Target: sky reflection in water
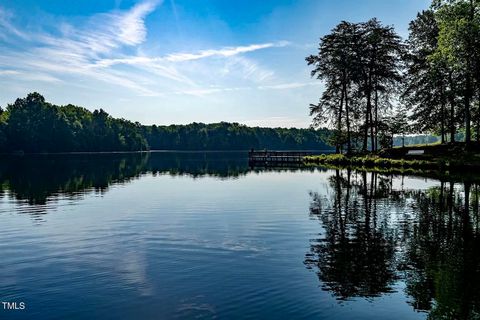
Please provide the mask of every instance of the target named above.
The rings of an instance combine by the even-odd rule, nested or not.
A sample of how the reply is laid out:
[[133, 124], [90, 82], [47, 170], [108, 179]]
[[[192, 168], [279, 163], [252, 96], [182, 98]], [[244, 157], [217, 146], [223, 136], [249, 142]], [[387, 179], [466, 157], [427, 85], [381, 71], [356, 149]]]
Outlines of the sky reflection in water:
[[2, 301], [25, 301], [26, 311], [0, 311], [0, 316], [13, 319], [87, 318], [260, 318], [385, 319], [444, 318], [469, 319], [478, 316], [480, 278], [478, 213], [479, 203], [478, 185], [474, 182], [455, 182], [342, 170], [251, 169], [244, 153], [153, 153], [143, 154], [36, 156], [5, 158], [0, 161], [2, 196], [0, 200], [0, 253], [0, 297]]

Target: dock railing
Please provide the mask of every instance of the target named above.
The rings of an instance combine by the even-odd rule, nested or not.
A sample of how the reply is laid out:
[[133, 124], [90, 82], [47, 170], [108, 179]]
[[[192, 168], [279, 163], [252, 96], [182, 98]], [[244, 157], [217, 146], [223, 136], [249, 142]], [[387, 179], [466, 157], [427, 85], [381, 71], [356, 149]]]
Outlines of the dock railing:
[[314, 154], [314, 152], [306, 151], [280, 151], [258, 150], [249, 150], [249, 162], [252, 163], [273, 164], [288, 163], [299, 163], [303, 162], [304, 157]]

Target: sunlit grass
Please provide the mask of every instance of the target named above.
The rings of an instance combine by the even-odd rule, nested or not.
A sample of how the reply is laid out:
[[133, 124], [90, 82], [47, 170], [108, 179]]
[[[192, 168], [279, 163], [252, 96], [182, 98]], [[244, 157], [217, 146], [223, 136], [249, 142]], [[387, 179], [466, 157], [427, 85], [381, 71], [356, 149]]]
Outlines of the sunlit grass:
[[[410, 160], [406, 159], [396, 159], [384, 158], [373, 155], [348, 157], [342, 154], [333, 154], [328, 155], [309, 156], [305, 157], [305, 164], [315, 164], [324, 165], [326, 164], [348, 166], [358, 166], [370, 168], [376, 167], [381, 168], [390, 168], [394, 167], [399, 168], [428, 168], [434, 165], [438, 165], [438, 161], [420, 160], [414, 159]], [[441, 165], [444, 165], [443, 161]]]

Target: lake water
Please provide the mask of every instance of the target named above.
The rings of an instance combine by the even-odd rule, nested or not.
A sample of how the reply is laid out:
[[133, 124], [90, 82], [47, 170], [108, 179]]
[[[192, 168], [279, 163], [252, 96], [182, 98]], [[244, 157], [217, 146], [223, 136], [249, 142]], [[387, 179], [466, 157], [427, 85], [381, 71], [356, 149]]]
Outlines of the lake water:
[[0, 305], [0, 319], [237, 319], [248, 318], [273, 319], [477, 319], [480, 311], [480, 269], [479, 192], [476, 183], [462, 183], [414, 177], [404, 177], [362, 172], [319, 169], [250, 169], [245, 153], [158, 153], [147, 154], [119, 154], [5, 157], [0, 160], [0, 301], [25, 303], [25, 310], [6, 310]]

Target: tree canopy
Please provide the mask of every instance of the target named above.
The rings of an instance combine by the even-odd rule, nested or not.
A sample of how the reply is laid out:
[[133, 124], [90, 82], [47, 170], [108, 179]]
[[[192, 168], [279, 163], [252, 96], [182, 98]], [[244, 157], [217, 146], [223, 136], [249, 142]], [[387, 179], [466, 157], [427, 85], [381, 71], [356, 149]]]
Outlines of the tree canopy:
[[310, 108], [311, 114], [315, 116], [314, 125], [329, 123], [335, 128], [335, 143], [338, 152], [345, 143], [348, 152], [352, 152], [352, 144], [361, 144], [362, 151], [367, 151], [370, 136], [370, 148], [374, 150], [378, 148], [377, 138], [381, 130], [382, 115], [390, 109], [392, 97], [396, 84], [401, 80], [400, 71], [400, 58], [403, 52], [403, 47], [401, 40], [392, 27], [382, 25], [376, 18], [363, 23], [351, 23], [343, 21], [333, 29], [331, 33], [321, 38], [317, 55], [312, 55], [306, 58], [307, 64], [315, 66], [311, 74], [324, 81], [326, 88], [322, 95], [318, 104], [312, 104]]
[[101, 109], [92, 112], [82, 107], [71, 105], [59, 106], [46, 102], [43, 96], [38, 93], [31, 93], [27, 97], [19, 99], [0, 112], [0, 152], [10, 152], [21, 151], [29, 153], [48, 152], [142, 151], [151, 149], [172, 150], [247, 150], [253, 148], [284, 149], [331, 149], [326, 143], [329, 133], [328, 129], [298, 129], [249, 127], [235, 123], [216, 123], [212, 124], [194, 123], [188, 125], [146, 126], [123, 119], [116, 119]]
[[408, 40], [402, 40], [391, 26], [385, 26], [375, 19], [360, 23], [342, 21], [328, 34], [321, 38], [318, 53], [306, 58], [308, 64], [315, 66], [311, 73], [326, 84], [318, 104], [311, 104], [310, 110], [313, 117], [313, 126], [329, 125], [335, 130], [334, 141], [338, 151], [344, 148], [351, 152], [352, 148], [375, 151], [386, 144], [395, 134], [400, 113], [407, 114], [409, 131], [400, 133], [433, 134], [440, 136], [442, 143], [454, 143], [460, 134], [468, 148], [474, 138], [480, 142], [480, 0], [434, 0], [431, 6], [418, 14], [410, 24]]

